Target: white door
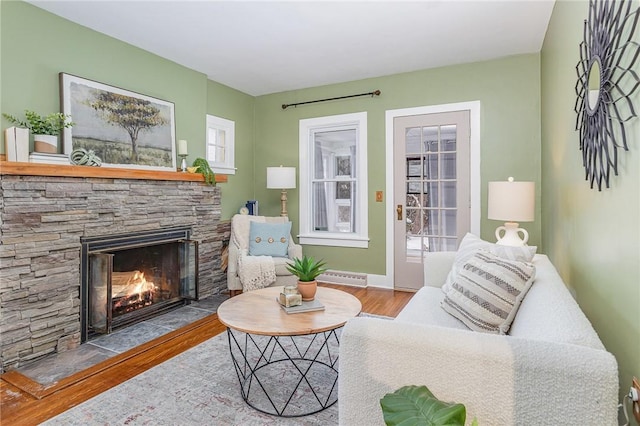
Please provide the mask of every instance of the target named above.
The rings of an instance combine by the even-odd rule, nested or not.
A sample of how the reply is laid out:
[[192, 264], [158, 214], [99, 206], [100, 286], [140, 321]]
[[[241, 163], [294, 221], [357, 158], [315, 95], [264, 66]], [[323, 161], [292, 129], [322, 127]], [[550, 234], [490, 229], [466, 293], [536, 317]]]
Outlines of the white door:
[[394, 122], [394, 286], [398, 289], [419, 289], [423, 284], [423, 257], [432, 252], [456, 250], [459, 242], [470, 229], [470, 158], [469, 154], [470, 126], [470, 114], [467, 110], [450, 112], [396, 117]]

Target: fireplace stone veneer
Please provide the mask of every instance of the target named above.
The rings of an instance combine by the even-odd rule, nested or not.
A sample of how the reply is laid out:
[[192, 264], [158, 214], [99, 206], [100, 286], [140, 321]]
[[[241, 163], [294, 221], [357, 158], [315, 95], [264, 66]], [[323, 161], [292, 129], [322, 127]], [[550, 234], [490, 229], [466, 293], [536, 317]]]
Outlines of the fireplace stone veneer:
[[229, 239], [229, 223], [220, 221], [221, 205], [219, 188], [192, 181], [82, 177], [60, 177], [2, 174], [0, 178], [0, 328], [1, 339], [0, 350], [1, 371], [17, 368], [52, 352], [63, 352], [80, 344], [80, 283], [81, 237], [91, 237], [109, 234], [122, 234], [173, 227], [191, 227], [191, 240], [198, 240], [198, 267], [199, 297], [206, 297], [226, 290], [226, 277], [219, 265], [223, 243]]

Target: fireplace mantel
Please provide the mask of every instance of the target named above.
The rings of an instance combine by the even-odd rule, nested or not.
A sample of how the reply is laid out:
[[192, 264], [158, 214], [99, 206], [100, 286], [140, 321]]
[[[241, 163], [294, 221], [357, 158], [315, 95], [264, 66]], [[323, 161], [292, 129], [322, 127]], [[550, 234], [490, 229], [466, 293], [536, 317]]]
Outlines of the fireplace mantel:
[[34, 361], [53, 352], [61, 352], [77, 346], [81, 340], [81, 314], [80, 281], [82, 239], [113, 235], [128, 235], [177, 227], [191, 229], [190, 239], [198, 244], [198, 275], [199, 296], [204, 297], [226, 291], [226, 274], [221, 268], [221, 254], [231, 229], [221, 223], [221, 188], [205, 184], [201, 175], [178, 172], [139, 170], [99, 167], [8, 162], [0, 162], [0, 216], [3, 224], [0, 233], [0, 274], [2, 282], [2, 302], [0, 306], [0, 328], [2, 335], [0, 346], [0, 373]]
[[[73, 177], [111, 178], [118, 179], [134, 179], [203, 182], [204, 180], [203, 176], [198, 173], [191, 173], [137, 169], [98, 167], [33, 163], [0, 161], [0, 175], [38, 176]], [[227, 175], [216, 174], [215, 178], [217, 183], [222, 183], [227, 182]]]

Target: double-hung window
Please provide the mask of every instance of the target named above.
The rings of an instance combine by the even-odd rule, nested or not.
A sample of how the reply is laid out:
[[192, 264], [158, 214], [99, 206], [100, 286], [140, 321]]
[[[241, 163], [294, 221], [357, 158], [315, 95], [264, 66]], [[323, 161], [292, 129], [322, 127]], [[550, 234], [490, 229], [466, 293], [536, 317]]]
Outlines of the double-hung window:
[[300, 244], [368, 248], [367, 171], [367, 113], [356, 113], [300, 120], [299, 130], [300, 174]]
[[206, 120], [207, 127], [206, 140], [206, 158], [214, 172], [224, 174], [235, 174], [234, 153], [235, 131], [235, 122], [233, 121], [211, 115], [207, 115]]

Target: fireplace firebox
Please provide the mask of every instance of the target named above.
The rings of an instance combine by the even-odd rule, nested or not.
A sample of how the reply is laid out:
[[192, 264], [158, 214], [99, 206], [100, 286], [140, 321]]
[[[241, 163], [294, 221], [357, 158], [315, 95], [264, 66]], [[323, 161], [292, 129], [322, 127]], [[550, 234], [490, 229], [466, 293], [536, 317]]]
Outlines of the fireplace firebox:
[[146, 319], [187, 304], [198, 298], [198, 243], [190, 240], [191, 228], [171, 228], [120, 235], [81, 238], [82, 249], [81, 270], [81, 330], [83, 343], [98, 334], [107, 334], [117, 329]]

